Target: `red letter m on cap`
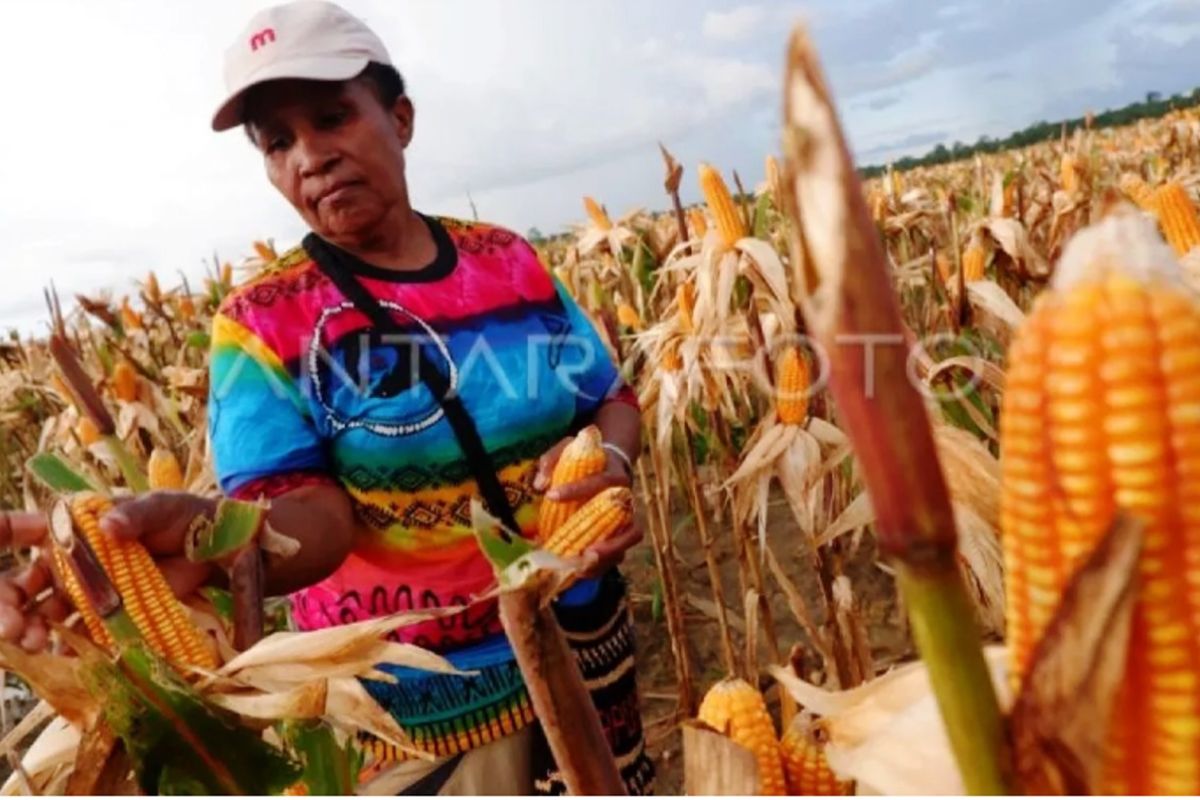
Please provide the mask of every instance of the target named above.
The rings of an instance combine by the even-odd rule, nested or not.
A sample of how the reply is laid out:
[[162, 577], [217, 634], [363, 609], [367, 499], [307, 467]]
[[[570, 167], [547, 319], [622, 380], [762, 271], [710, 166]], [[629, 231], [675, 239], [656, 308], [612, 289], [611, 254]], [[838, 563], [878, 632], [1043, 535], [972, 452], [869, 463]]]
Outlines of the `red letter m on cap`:
[[275, 31], [271, 28], [266, 28], [256, 33], [251, 37], [250, 44], [252, 51], [256, 51], [269, 42], [275, 42]]

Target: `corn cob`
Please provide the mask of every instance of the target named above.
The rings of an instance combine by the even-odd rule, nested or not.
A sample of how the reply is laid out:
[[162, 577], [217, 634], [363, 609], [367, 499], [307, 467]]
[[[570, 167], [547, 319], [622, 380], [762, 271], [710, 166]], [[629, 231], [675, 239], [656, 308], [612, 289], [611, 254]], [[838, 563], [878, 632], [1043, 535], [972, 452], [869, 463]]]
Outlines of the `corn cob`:
[[[112, 507], [112, 502], [100, 494], [82, 492], [71, 499], [71, 516], [121, 597], [123, 605], [150, 647], [167, 659], [180, 664], [212, 669], [217, 666], [215, 655], [202, 632], [192, 621], [146, 550], [139, 542], [117, 540], [101, 532], [99, 521]], [[89, 614], [81, 609], [87, 606], [86, 599], [81, 603], [76, 599], [86, 622]]]
[[585, 211], [589, 218], [596, 227], [605, 232], [610, 231], [613, 227], [611, 220], [605, 211], [595, 199], [589, 196], [585, 196], [583, 200]]
[[120, 311], [120, 315], [122, 327], [127, 330], [132, 330], [141, 329], [143, 325], [142, 317], [130, 305], [127, 297], [123, 299]]
[[89, 447], [99, 441], [101, 437], [100, 432], [95, 422], [89, 417], [85, 415], [80, 417], [75, 428], [75, 433], [83, 447]]
[[1186, 190], [1177, 182], [1169, 182], [1156, 189], [1153, 200], [1153, 208], [1165, 238], [1175, 251], [1176, 255], [1182, 257], [1200, 244], [1200, 219], [1195, 205]]
[[685, 334], [690, 334], [694, 332], [694, 320], [693, 316], [695, 303], [695, 287], [689, 282], [684, 282], [677, 288], [677, 295], [678, 317], [680, 330]]
[[640, 316], [635, 308], [628, 303], [620, 303], [617, 308], [617, 316], [618, 322], [622, 325], [635, 330], [640, 330], [642, 326], [642, 322]]
[[151, 270], [148, 274], [145, 284], [145, 292], [148, 299], [156, 304], [161, 301], [161, 290], [155, 273]]
[[830, 768], [824, 753], [824, 746], [819, 730], [805, 714], [798, 714], [793, 719], [780, 744], [784, 765], [788, 794], [806, 796], [837, 796], [851, 794], [853, 782], [839, 781]]
[[789, 425], [802, 425], [808, 415], [808, 393], [811, 382], [811, 375], [808, 362], [796, 346], [789, 346], [780, 357], [776, 366], [776, 409], [780, 422]]
[[1067, 153], [1063, 155], [1060, 164], [1060, 179], [1063, 189], [1069, 193], [1074, 194], [1080, 189], [1081, 181], [1081, 163], [1073, 154]]
[[63, 551], [56, 546], [51, 549], [52, 567], [69, 600], [78, 611], [93, 641], [104, 649], [111, 649], [114, 643], [111, 636], [89, 601]]
[[254, 241], [253, 247], [258, 257], [263, 261], [269, 263], [278, 260], [278, 255], [273, 246], [268, 243], [260, 241]]
[[707, 164], [701, 164], [698, 170], [699, 179], [702, 192], [725, 247], [730, 248], [747, 235], [744, 222], [726, 184], [719, 172]]
[[1200, 412], [1200, 306], [1182, 287], [1178, 265], [1145, 217], [1116, 214], [1074, 238], [1056, 272], [1054, 290], [1040, 297], [1012, 343], [1001, 424], [1003, 492], [1001, 505], [1012, 682], [1019, 685], [1071, 575], [1107, 528], [1118, 508], [1141, 519], [1145, 537], [1126, 671], [1111, 726], [1102, 793], [1164, 794], [1200, 792]]
[[1139, 176], [1132, 173], [1124, 173], [1119, 180], [1119, 187], [1124, 194], [1132, 200], [1142, 209], [1146, 211], [1154, 211], [1154, 190]]
[[138, 396], [138, 380], [135, 370], [128, 361], [121, 360], [114, 366], [111, 379], [114, 394], [120, 400], [127, 402], [134, 402]]
[[[563, 450], [553, 471], [549, 488], [554, 488], [575, 482], [602, 472], [607, 462], [607, 454], [602, 446], [602, 436], [598, 427], [589, 424]], [[579, 500], [561, 501], [543, 499], [539, 508], [538, 526], [539, 538], [547, 542], [563, 524], [584, 504]]]
[[564, 523], [545, 542], [542, 548], [563, 557], [579, 556], [589, 547], [615, 533], [632, 520], [633, 496], [628, 487], [614, 486], [603, 490], [589, 500]]
[[714, 685], [703, 698], [697, 714], [699, 720], [748, 750], [755, 756], [759, 771], [761, 795], [780, 796], [786, 794], [786, 789], [781, 752], [774, 724], [761, 693], [746, 681], [739, 678], [727, 678]]
[[966, 282], [970, 282], [982, 280], [984, 276], [986, 257], [986, 250], [976, 234], [963, 252], [962, 259], [963, 278]]
[[171, 451], [164, 448], [157, 447], [152, 450], [147, 467], [150, 489], [159, 490], [178, 490], [183, 488], [183, 476], [179, 462]]
[[196, 313], [195, 303], [189, 295], [178, 295], [174, 303], [176, 313], [179, 319], [185, 322], [190, 322], [195, 319]]
[[688, 216], [693, 238], [702, 239], [706, 234], [708, 230], [708, 224], [707, 217], [701, 209], [697, 208], [691, 208], [689, 212]]

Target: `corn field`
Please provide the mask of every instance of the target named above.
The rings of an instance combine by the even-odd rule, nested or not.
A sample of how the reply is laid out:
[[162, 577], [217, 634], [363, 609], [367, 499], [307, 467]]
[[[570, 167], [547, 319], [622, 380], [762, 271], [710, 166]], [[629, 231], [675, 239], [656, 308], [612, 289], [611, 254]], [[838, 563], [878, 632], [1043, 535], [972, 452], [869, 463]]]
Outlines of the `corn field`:
[[[540, 245], [540, 257], [587, 311], [640, 399], [645, 430], [632, 493], [611, 493], [588, 519], [633, 511], [647, 535], [624, 565], [636, 600], [643, 713], [663, 792], [748, 789], [762, 794], [937, 793], [980, 789], [981, 761], [996, 760], [1006, 791], [1200, 792], [1200, 481], [1200, 216], [1200, 109], [1178, 109], [1164, 118], [1115, 129], [1064, 129], [1058, 141], [863, 181], [846, 177], [846, 213], [817, 199], [832, 183], [811, 178], [834, 148], [814, 113], [809, 145], [764, 156], [763, 182], [752, 187], [717, 164], [682, 164], [662, 148], [662, 211], [607, 209], [601, 197], [581, 197], [577, 227]], [[283, 249], [263, 240], [239, 263], [214, 264], [200, 287], [156, 273], [96, 297], [47, 295], [48, 316], [111, 419], [107, 431], [73, 386], [47, 341], [14, 337], [0, 344], [0, 508], [51, 509], [27, 466], [31, 458], [50, 453], [93, 486], [130, 485], [127, 458], [143, 466], [151, 484], [217, 497], [205, 434], [209, 324], [224, 296], [276, 260]], [[998, 753], [978, 755], [956, 730], [936, 646], [944, 624], [915, 588], [928, 576], [965, 590], [968, 629], [1009, 730]], [[868, 256], [875, 240], [901, 327], [824, 331], [839, 283], [822, 266], [837, 247]], [[894, 522], [923, 505], [925, 493], [946, 498], [952, 558], [941, 559], [937, 536], [914, 548]], [[1063, 726], [1089, 730], [1076, 770], [1054, 761], [1037, 735], [1051, 713], [1074, 715]], [[1047, 669], [1075, 676], [1055, 639], [1109, 668], [1047, 684], [1084, 686], [1056, 706], [1029, 686]], [[65, 757], [26, 761], [4, 790], [62, 791], [74, 751]], [[932, 462], [900, 435], [921, 416], [879, 421], [897, 392], [900, 379], [926, 415]], [[29, 737], [67, 715], [54, 701], [32, 722], [7, 718], [10, 762], [29, 752]], [[577, 555], [585, 525], [546, 504], [559, 556]], [[193, 641], [177, 660], [213, 671], [239, 651], [226, 635], [212, 654]], [[228, 678], [206, 692], [277, 697], [277, 685]], [[899, 512], [873, 480], [897, 479], [896, 464], [912, 465]], [[838, 393], [852, 373], [869, 386], [864, 407], [853, 412]], [[106, 637], [83, 597], [76, 636]], [[1105, 616], [1103, 631], [1089, 629], [1075, 603]], [[874, 355], [898, 346], [904, 353], [892, 373]], [[678, 197], [687, 183], [699, 189], [705, 202], [687, 208]], [[7, 670], [23, 673], [12, 648], [0, 652]], [[872, 265], [850, 259], [842, 284]], [[213, 608], [200, 603], [194, 611], [220, 630]], [[579, 461], [594, 455], [596, 442], [579, 441]], [[354, 719], [382, 736], [383, 721]], [[1112, 716], [1097, 724], [1079, 706]]]

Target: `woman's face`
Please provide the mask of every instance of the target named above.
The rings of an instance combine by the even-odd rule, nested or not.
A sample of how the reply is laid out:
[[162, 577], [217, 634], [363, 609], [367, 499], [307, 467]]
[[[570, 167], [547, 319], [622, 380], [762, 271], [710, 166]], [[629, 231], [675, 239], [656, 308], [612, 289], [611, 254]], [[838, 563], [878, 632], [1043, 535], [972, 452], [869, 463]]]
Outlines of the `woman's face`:
[[269, 180], [284, 195], [314, 232], [331, 242], [355, 244], [369, 238], [395, 211], [405, 212], [408, 207], [404, 152], [412, 137], [413, 111], [410, 101], [402, 96], [391, 110], [382, 105], [370, 84], [362, 80], [337, 83], [315, 81], [281, 80], [257, 86], [246, 100], [248, 131], [263, 156]]

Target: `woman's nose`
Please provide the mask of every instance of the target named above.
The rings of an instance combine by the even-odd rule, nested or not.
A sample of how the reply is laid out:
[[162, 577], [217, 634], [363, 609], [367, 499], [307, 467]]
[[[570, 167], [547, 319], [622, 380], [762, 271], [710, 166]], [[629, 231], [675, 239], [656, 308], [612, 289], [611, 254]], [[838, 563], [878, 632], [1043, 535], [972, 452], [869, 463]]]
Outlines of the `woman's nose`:
[[336, 164], [340, 157], [336, 149], [331, 147], [317, 137], [301, 137], [296, 142], [296, 150], [299, 161], [298, 167], [302, 177], [308, 177], [320, 175], [327, 172]]

